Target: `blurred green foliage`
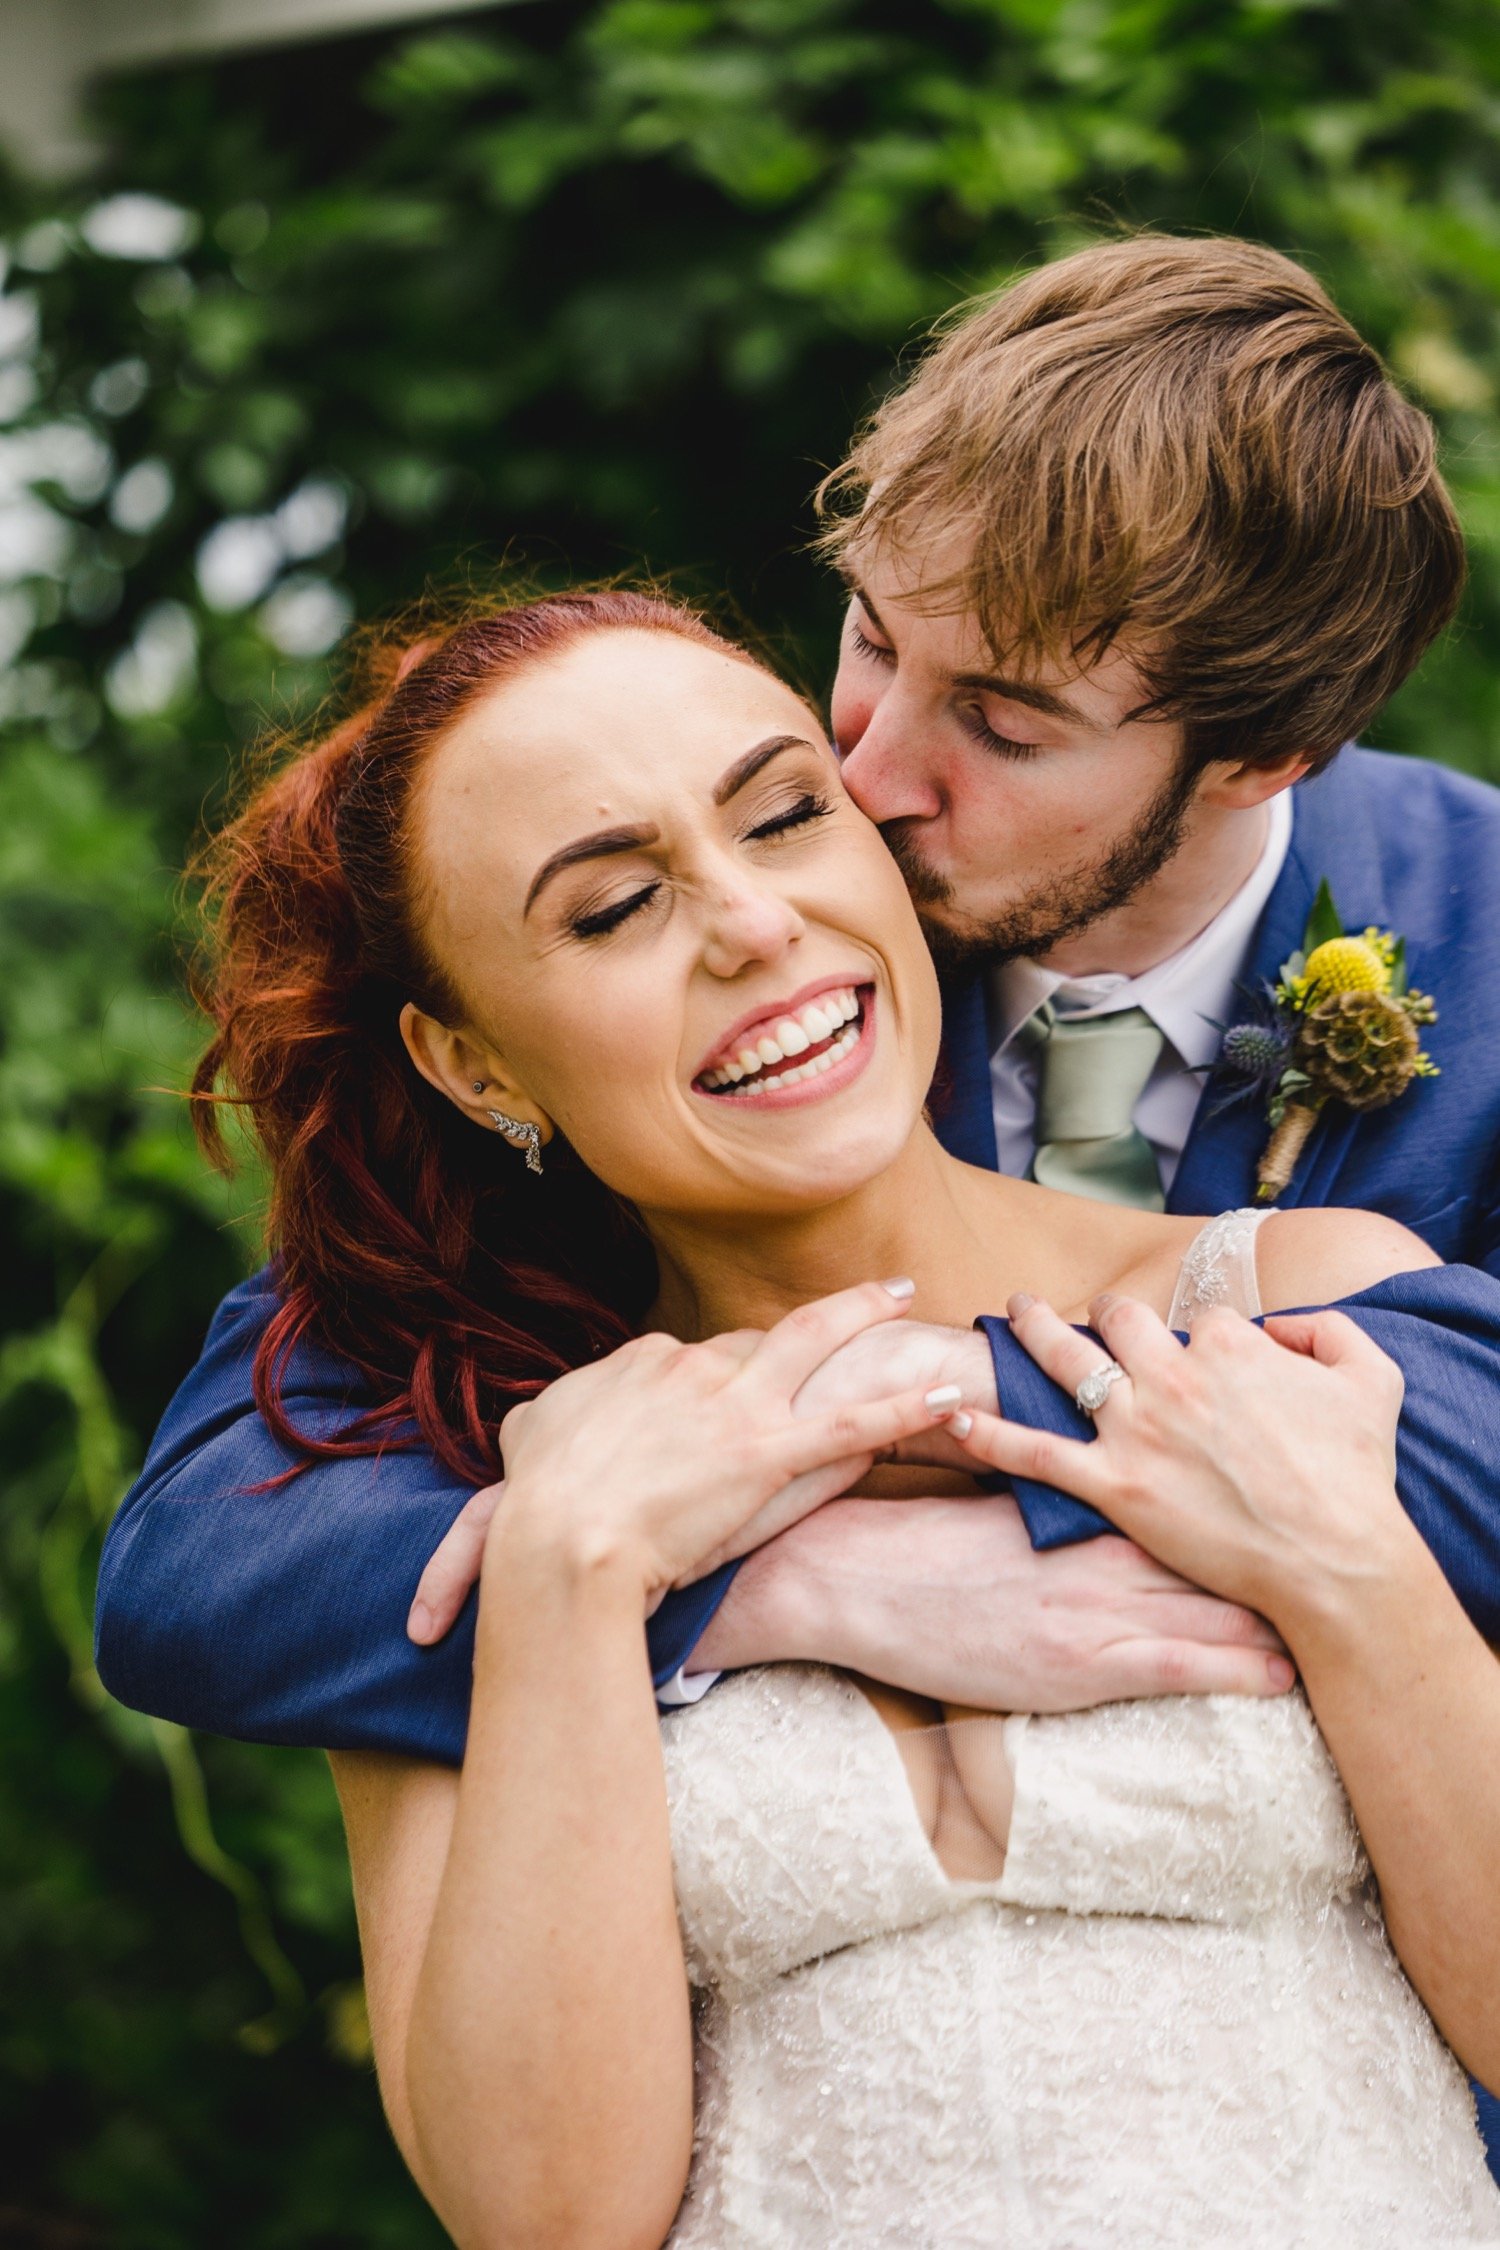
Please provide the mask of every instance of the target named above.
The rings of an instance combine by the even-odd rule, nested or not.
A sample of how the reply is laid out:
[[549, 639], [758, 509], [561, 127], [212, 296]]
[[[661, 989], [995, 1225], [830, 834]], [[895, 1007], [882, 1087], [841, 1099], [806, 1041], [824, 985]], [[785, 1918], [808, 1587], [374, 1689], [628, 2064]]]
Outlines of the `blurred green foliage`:
[[432, 27], [144, 74], [99, 97], [106, 156], [84, 183], [4, 186], [0, 366], [0, 1173], [9, 1259], [0, 1358], [6, 1501], [0, 1524], [0, 2101], [9, 2126], [0, 2241], [147, 2250], [423, 2245], [440, 2239], [387, 2146], [368, 2072], [351, 1912], [332, 1798], [320, 1760], [189, 1739], [109, 1707], [92, 1678], [88, 1621], [97, 1539], [221, 1293], [256, 1256], [253, 1187], [237, 1201], [197, 1163], [177, 1099], [196, 1037], [179, 991], [177, 869], [247, 744], [316, 710], [349, 619], [522, 553], [545, 577], [650, 564], [731, 595], [814, 679], [829, 662], [836, 603], [805, 554], [808, 488], [927, 321], [959, 297], [1118, 223], [1245, 231], [1304, 255], [1440, 421], [1475, 560], [1466, 619], [1376, 730], [1385, 743], [1500, 772], [1500, 20], [1489, 0], [522, 0]]

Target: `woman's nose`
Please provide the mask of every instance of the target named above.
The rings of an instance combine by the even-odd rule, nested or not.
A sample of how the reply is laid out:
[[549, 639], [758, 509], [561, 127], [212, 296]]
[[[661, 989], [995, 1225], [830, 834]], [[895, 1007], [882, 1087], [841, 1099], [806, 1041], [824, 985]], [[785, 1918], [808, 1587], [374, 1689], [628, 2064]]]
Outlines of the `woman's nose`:
[[772, 961], [804, 934], [805, 924], [794, 906], [773, 889], [740, 879], [725, 885], [709, 902], [703, 959], [711, 974], [731, 978], [751, 963]]
[[942, 812], [943, 798], [937, 777], [937, 759], [930, 746], [933, 722], [918, 709], [915, 699], [903, 693], [899, 680], [890, 686], [870, 712], [867, 721], [841, 760], [842, 781], [857, 805], [877, 825], [900, 820], [931, 820]]

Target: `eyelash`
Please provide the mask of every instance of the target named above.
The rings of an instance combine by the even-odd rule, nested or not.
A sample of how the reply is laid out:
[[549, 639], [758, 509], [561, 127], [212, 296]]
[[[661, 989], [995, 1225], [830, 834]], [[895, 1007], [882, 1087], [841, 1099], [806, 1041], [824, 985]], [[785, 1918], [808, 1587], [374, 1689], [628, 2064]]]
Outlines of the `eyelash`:
[[1020, 743], [1002, 735], [990, 726], [977, 706], [968, 706], [959, 712], [960, 721], [983, 748], [1000, 757], [1013, 762], [1024, 762], [1038, 755], [1038, 745]]
[[890, 648], [872, 641], [855, 620], [851, 619], [850, 624], [851, 636], [856, 649], [862, 654], [880, 662], [893, 661], [895, 652]]
[[[574, 935], [585, 940], [607, 935], [648, 904], [662, 887], [659, 883], [652, 883], [626, 898], [575, 919], [572, 925]], [[826, 817], [834, 808], [826, 798], [810, 791], [803, 794], [786, 812], [772, 817], [748, 831], [746, 840], [767, 840]]]

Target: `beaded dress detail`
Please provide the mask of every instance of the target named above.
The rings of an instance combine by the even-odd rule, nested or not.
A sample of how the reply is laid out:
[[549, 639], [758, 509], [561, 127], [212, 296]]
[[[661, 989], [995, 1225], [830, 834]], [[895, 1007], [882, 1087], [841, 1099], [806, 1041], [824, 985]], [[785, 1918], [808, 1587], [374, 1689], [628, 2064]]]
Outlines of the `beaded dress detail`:
[[[1342, 1787], [1304, 1699], [1177, 1698], [1003, 1722], [1016, 1791], [1004, 1872], [993, 1882], [958, 1882], [942, 1869], [918, 1815], [895, 1739], [854, 1683], [820, 1666], [781, 1666], [729, 1676], [701, 1704], [662, 1718], [679, 1911], [695, 2005], [698, 2085], [694, 2164], [670, 2250], [1056, 2250], [1204, 2250], [1445, 2250], [1500, 2243], [1500, 2196], [1486, 2169], [1467, 2083], [1396, 1962]], [[1254, 1212], [1212, 1221], [1185, 1261], [1174, 1326], [1211, 1303], [1254, 1310]]]

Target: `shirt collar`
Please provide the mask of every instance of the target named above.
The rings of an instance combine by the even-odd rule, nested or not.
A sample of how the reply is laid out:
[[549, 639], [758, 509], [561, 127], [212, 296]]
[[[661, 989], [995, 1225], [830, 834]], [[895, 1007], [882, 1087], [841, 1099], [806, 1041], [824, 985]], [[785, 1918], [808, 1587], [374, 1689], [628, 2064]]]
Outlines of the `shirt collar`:
[[1236, 981], [1243, 973], [1257, 923], [1282, 870], [1292, 834], [1291, 792], [1284, 789], [1269, 801], [1267, 832], [1262, 854], [1246, 880], [1208, 925], [1175, 954], [1135, 977], [1112, 974], [1069, 980], [1029, 959], [1006, 962], [990, 979], [991, 1027], [996, 1055], [1003, 1051], [1018, 1030], [1046, 1000], [1057, 999], [1071, 1015], [1092, 1016], [1138, 1007], [1151, 1017], [1187, 1068], [1201, 1067], [1215, 1059], [1222, 1036], [1221, 1025], [1233, 1009]]

